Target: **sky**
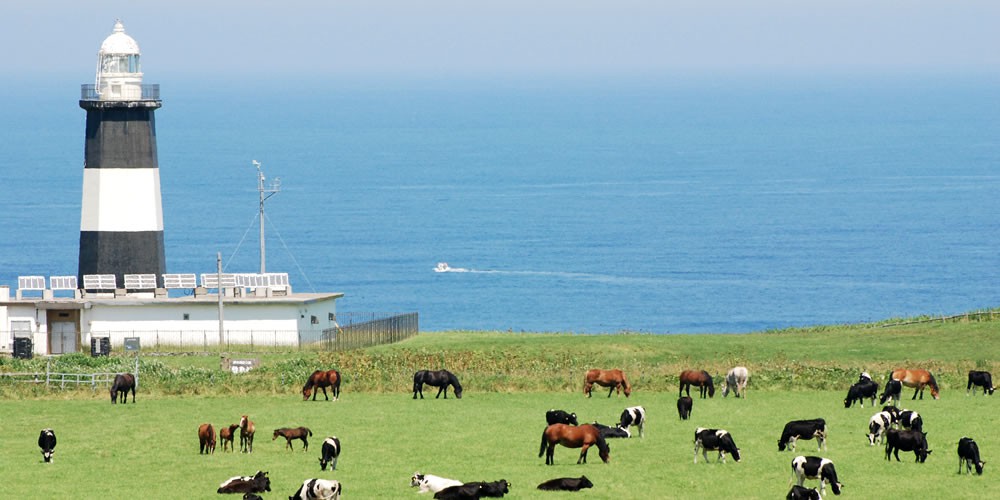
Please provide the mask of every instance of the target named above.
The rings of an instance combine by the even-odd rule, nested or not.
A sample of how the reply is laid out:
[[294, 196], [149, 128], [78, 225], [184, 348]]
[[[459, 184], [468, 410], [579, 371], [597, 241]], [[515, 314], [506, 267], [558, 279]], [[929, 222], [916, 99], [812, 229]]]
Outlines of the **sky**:
[[885, 72], [1000, 73], [1000, 2], [993, 0], [687, 0], [676, 1], [594, 0], [223, 0], [173, 0], [157, 2], [134, 0], [3, 0], [0, 4], [0, 39], [6, 56], [0, 74], [16, 77], [50, 73], [90, 75], [94, 72], [97, 51], [119, 17], [142, 51], [144, 73], [209, 78], [250, 77], [304, 80], [342, 76], [535, 76], [652, 75], [694, 72], [875, 73]]

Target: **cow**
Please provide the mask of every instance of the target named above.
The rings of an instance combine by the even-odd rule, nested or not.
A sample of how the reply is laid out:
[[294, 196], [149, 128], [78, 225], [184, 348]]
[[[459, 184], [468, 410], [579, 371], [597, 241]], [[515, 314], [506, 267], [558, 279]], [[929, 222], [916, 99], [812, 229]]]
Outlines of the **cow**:
[[683, 420], [687, 420], [690, 416], [692, 411], [693, 403], [693, 399], [687, 396], [679, 398], [677, 402], [677, 406], [679, 417]]
[[695, 431], [694, 448], [694, 463], [697, 463], [697, 453], [701, 450], [706, 463], [708, 462], [707, 451], [712, 450], [718, 450], [717, 462], [721, 460], [725, 464], [725, 454], [730, 453], [738, 464], [741, 459], [738, 447], [735, 444], [730, 433], [722, 429], [707, 429], [698, 427]]
[[537, 489], [549, 491], [579, 491], [585, 488], [592, 488], [593, 484], [585, 475], [578, 478], [557, 478], [546, 481], [538, 485]]
[[891, 412], [883, 411], [872, 416], [869, 421], [869, 432], [867, 435], [871, 447], [875, 445], [876, 440], [878, 440], [880, 444], [884, 443], [885, 435], [884, 437], [885, 431], [891, 426], [893, 419]]
[[783, 451], [787, 448], [791, 451], [795, 451], [796, 443], [798, 439], [802, 439], [809, 440], [815, 438], [817, 439], [818, 451], [826, 449], [826, 439], [827, 433], [825, 420], [821, 418], [807, 420], [795, 420], [789, 422], [785, 425], [778, 443], [778, 451]]
[[633, 407], [629, 407], [624, 410], [620, 417], [619, 427], [628, 431], [630, 426], [635, 425], [638, 427], [640, 437], [644, 437], [644, 433], [643, 428], [646, 421], [646, 413], [644, 407], [640, 406], [635, 406]]
[[898, 380], [889, 380], [886, 384], [884, 390], [880, 397], [880, 404], [885, 404], [887, 400], [893, 405], [899, 404], [902, 387], [902, 383]]
[[975, 387], [981, 387], [984, 395], [991, 395], [994, 393], [995, 387], [993, 386], [990, 372], [984, 371], [977, 371], [971, 370], [968, 372], [967, 395], [975, 393]]
[[571, 413], [561, 410], [552, 409], [546, 412], [546, 417], [547, 425], [551, 425], [557, 423], [561, 423], [569, 425], [578, 425], [577, 417], [575, 413]]
[[222, 494], [245, 493], [259, 493], [267, 491], [271, 491], [270, 484], [270, 480], [267, 476], [268, 472], [257, 471], [254, 476], [239, 476], [233, 477], [222, 483], [216, 492]]
[[419, 487], [418, 493], [428, 493], [426, 492], [436, 493], [446, 488], [453, 486], [458, 486], [464, 484], [460, 481], [427, 474], [423, 474], [419, 472], [415, 472], [411, 479], [411, 487]]
[[47, 463], [52, 462], [55, 448], [57, 441], [54, 431], [50, 428], [47, 428], [40, 431], [38, 441], [38, 445], [41, 449], [41, 453], [43, 457], [43, 461]]
[[873, 407], [875, 406], [875, 399], [878, 394], [879, 384], [871, 380], [867, 380], [852, 385], [849, 389], [847, 396], [844, 401], [845, 408], [849, 408], [853, 406], [856, 401], [860, 402], [860, 407], [864, 409], [864, 399], [869, 398]]
[[509, 483], [505, 480], [490, 482], [472, 482], [446, 488], [434, 494], [434, 498], [438, 500], [451, 500], [478, 499], [482, 497], [502, 497], [509, 492]]
[[221, 428], [219, 431], [219, 440], [222, 441], [223, 447], [223, 452], [225, 452], [227, 448], [227, 443], [230, 451], [234, 451], [234, 445], [235, 431], [240, 427], [239, 424], [232, 424], [227, 427]]
[[746, 367], [738, 366], [728, 370], [723, 387], [723, 397], [727, 397], [730, 391], [734, 392], [735, 397], [740, 398], [746, 398], [746, 389], [749, 378], [749, 373]]
[[630, 438], [631, 434], [629, 430], [620, 426], [611, 427], [597, 422], [596, 421], [589, 425], [592, 425], [597, 428], [600, 434], [604, 438]]
[[974, 466], [977, 475], [982, 475], [985, 462], [981, 461], [978, 447], [976, 443], [972, 438], [963, 437], [959, 440], [957, 452], [959, 457], [959, 465], [958, 474], [961, 474], [963, 465], [965, 465], [967, 474], [971, 474], [972, 467]]
[[918, 431], [922, 431], [922, 424], [923, 424], [921, 416], [915, 411], [905, 409], [900, 412], [897, 420], [901, 424], [903, 428]]
[[321, 449], [321, 456], [319, 460], [321, 466], [321, 470], [325, 471], [328, 464], [331, 466], [331, 470], [335, 470], [341, 449], [340, 441], [337, 437], [334, 436], [328, 437], [323, 441]]
[[823, 500], [819, 493], [815, 488], [806, 488], [803, 486], [793, 485], [791, 489], [786, 496], [786, 500]]
[[885, 459], [890, 461], [890, 455], [894, 455], [897, 461], [900, 461], [898, 454], [901, 451], [914, 451], [917, 463], [924, 463], [927, 457], [932, 451], [928, 449], [926, 437], [927, 434], [921, 431], [888, 429], [886, 433]]
[[338, 481], [312, 478], [305, 480], [299, 488], [288, 500], [339, 500], [342, 490], [342, 484]]
[[862, 371], [859, 376], [858, 383], [859, 383], [866, 381], [873, 381], [873, 380], [870, 374], [866, 371]]
[[843, 484], [839, 482], [833, 462], [828, 459], [814, 456], [797, 456], [791, 461], [792, 475], [792, 479], [797, 481], [797, 486], [803, 486], [805, 479], [818, 479], [820, 482], [820, 495], [825, 495], [825, 485], [829, 483], [835, 495], [840, 495]]
[[214, 428], [210, 423], [200, 424], [198, 432], [200, 444], [200, 454], [214, 454], [216, 443], [216, 437]]

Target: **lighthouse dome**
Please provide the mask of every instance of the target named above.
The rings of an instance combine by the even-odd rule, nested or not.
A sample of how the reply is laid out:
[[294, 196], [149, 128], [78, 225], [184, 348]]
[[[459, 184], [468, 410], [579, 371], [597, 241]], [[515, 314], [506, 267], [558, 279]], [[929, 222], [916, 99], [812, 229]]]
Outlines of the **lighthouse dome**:
[[116, 20], [112, 34], [105, 39], [102, 44], [100, 49], [100, 53], [107, 54], [140, 54], [139, 46], [135, 40], [125, 33], [123, 24], [120, 20]]

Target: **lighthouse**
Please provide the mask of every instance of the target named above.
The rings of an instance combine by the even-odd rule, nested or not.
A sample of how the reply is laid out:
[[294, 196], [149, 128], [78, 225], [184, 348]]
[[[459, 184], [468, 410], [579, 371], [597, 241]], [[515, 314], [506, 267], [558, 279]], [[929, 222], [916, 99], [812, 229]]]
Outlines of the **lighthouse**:
[[112, 34], [104, 40], [98, 53], [95, 83], [83, 85], [79, 104], [86, 112], [85, 148], [78, 274], [82, 284], [86, 275], [116, 275], [116, 288], [125, 288], [125, 274], [156, 275], [156, 286], [161, 286], [165, 265], [162, 208], [154, 113], [161, 105], [158, 85], [142, 83], [139, 46], [133, 38], [126, 34], [122, 21], [116, 20]]

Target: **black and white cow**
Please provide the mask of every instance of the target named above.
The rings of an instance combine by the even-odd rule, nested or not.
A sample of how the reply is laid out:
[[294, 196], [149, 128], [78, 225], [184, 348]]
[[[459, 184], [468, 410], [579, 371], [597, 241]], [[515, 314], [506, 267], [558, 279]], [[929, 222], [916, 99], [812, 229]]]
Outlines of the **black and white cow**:
[[923, 463], [932, 451], [928, 449], [926, 434], [920, 431], [888, 429], [886, 432], [886, 448], [885, 459], [890, 461], [890, 455], [894, 455], [897, 461], [900, 461], [898, 455], [899, 451], [914, 451], [916, 458], [916, 462]]
[[339, 500], [342, 490], [342, 484], [338, 481], [334, 480], [316, 479], [306, 479], [299, 488], [288, 500]]
[[895, 428], [899, 429], [899, 422], [900, 414], [902, 410], [896, 406], [892, 405], [886, 405], [888, 406], [883, 406], [882, 411], [889, 413], [891, 418], [891, 422]]
[[38, 440], [38, 446], [40, 447], [44, 462], [50, 462], [53, 460], [54, 450], [57, 441], [56, 436], [53, 430], [49, 428], [47, 428], [40, 431], [40, 434]]
[[429, 492], [436, 493], [446, 488], [453, 486], [458, 486], [464, 484], [460, 481], [429, 474], [423, 474], [419, 472], [415, 472], [411, 478], [411, 487], [419, 487], [418, 493], [424, 493]]
[[899, 403], [901, 394], [902, 384], [899, 380], [889, 380], [884, 387], [884, 391], [879, 398], [880, 404], [885, 404], [888, 400], [893, 406]]
[[991, 395], [995, 392], [990, 372], [984, 371], [978, 371], [970, 370], [968, 373], [967, 396], [970, 392], [973, 396], [975, 393], [975, 387], [981, 387], [983, 391], [984, 395]]
[[872, 416], [869, 421], [869, 432], [867, 435], [871, 446], [875, 445], [876, 439], [880, 444], [884, 443], [885, 436], [884, 438], [885, 431], [891, 426], [893, 419], [891, 412], [883, 411]]
[[268, 472], [257, 471], [254, 476], [239, 476], [233, 477], [222, 483], [216, 492], [222, 494], [245, 493], [259, 493], [267, 491], [271, 491], [270, 484], [270, 480], [267, 476]]
[[502, 497], [509, 492], [509, 483], [505, 480], [490, 482], [472, 482], [446, 488], [434, 494], [434, 499], [441, 500], [464, 500], [468, 499], [472, 500], [484, 497], [494, 497], [498, 498]]
[[730, 453], [736, 462], [740, 462], [741, 458], [738, 447], [735, 444], [730, 433], [722, 429], [707, 429], [698, 427], [695, 431], [694, 446], [694, 463], [697, 463], [697, 453], [701, 450], [706, 463], [708, 462], [707, 451], [714, 450], [718, 451], [717, 462], [721, 460], [725, 464], [725, 454]]
[[873, 380], [870, 374], [866, 371], [862, 371], [859, 376], [859, 378], [858, 382], [870, 381], [874, 381]]
[[321, 456], [319, 460], [321, 466], [321, 470], [326, 471], [327, 465], [331, 465], [331, 470], [335, 470], [341, 449], [341, 445], [339, 440], [336, 436], [332, 436], [325, 439], [322, 444]]
[[548, 426], [557, 423], [561, 423], [569, 425], [578, 425], [577, 417], [575, 413], [571, 413], [561, 410], [552, 409], [546, 412], [546, 419]]
[[546, 481], [538, 485], [537, 489], [549, 491], [579, 491], [585, 488], [592, 488], [593, 484], [585, 475], [578, 478], [557, 478]]
[[865, 380], [852, 385], [849, 389], [847, 396], [844, 401], [845, 408], [849, 408], [853, 406], [856, 401], [860, 403], [861, 408], [864, 408], [864, 399], [867, 398], [871, 400], [871, 405], [875, 407], [875, 399], [878, 394], [879, 384], [871, 380]]
[[685, 396], [679, 398], [677, 402], [677, 407], [680, 419], [687, 420], [690, 416], [692, 411], [693, 401], [691, 397]]
[[643, 428], [646, 421], [646, 413], [643, 406], [633, 406], [625, 409], [620, 417], [619, 427], [628, 430], [630, 426], [634, 425], [638, 427], [640, 437], [644, 437], [644, 433]]
[[910, 429], [916, 431], [923, 431], [922, 426], [923, 424], [922, 417], [915, 411], [904, 409], [899, 414], [897, 420], [902, 427], [906, 429]]
[[629, 430], [620, 426], [611, 427], [595, 421], [591, 425], [598, 429], [598, 430], [602, 438], [630, 438], [631, 434]]
[[820, 482], [820, 495], [825, 494], [825, 484], [829, 483], [835, 495], [840, 495], [843, 484], [839, 482], [833, 462], [828, 459], [814, 456], [797, 456], [791, 461], [792, 475], [792, 479], [797, 481], [797, 485], [803, 486], [805, 479], [818, 479]]
[[815, 488], [806, 488], [803, 486], [793, 485], [791, 489], [786, 496], [786, 500], [823, 500], [819, 493]]
[[957, 451], [959, 458], [959, 468], [958, 473], [961, 474], [963, 464], [965, 466], [967, 474], [971, 473], [972, 468], [974, 465], [977, 475], [982, 475], [985, 462], [981, 461], [978, 446], [972, 438], [962, 437], [959, 441]]
[[823, 418], [807, 420], [796, 420], [788, 422], [784, 427], [782, 434], [778, 442], [778, 450], [783, 451], [787, 448], [795, 452], [796, 442], [799, 439], [809, 440], [815, 437], [818, 443], [818, 450], [826, 449], [826, 424]]

